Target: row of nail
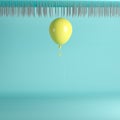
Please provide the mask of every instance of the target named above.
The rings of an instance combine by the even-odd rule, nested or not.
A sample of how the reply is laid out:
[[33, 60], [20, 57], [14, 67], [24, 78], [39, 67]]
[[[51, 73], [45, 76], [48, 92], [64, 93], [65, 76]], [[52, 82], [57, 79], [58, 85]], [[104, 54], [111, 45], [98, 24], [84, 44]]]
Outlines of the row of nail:
[[0, 7], [0, 16], [36, 16], [36, 15], [40, 16], [44, 16], [44, 17], [48, 16], [52, 17], [53, 16], [89, 16], [87, 17], [95, 16], [93, 17], [100, 16], [120, 16], [120, 7], [74, 7], [76, 6], [70, 7], [44, 7], [40, 6], [36, 7], [15, 7], [11, 6], [13, 7]]

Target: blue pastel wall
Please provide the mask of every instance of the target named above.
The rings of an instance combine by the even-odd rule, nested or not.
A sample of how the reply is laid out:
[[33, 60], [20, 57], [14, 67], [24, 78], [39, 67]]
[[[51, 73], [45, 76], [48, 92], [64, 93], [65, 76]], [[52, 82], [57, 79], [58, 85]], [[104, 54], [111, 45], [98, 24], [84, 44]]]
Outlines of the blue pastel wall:
[[[63, 54], [62, 57], [58, 57], [58, 48], [56, 44], [50, 38], [48, 29], [51, 21], [55, 18], [25, 17], [1, 17], [0, 20], [0, 97], [1, 95], [0, 104], [0, 119], [2, 120], [27, 119], [31, 120], [35, 119], [46, 120], [50, 119], [53, 120], [61, 120], [66, 119], [72, 120], [77, 119], [86, 120], [103, 119], [116, 120], [120, 119], [120, 113], [119, 115], [120, 107], [120, 100], [119, 96], [120, 90], [120, 45], [120, 18], [76, 18], [67, 18], [71, 23], [73, 27], [73, 33], [71, 38], [68, 44], [64, 45], [62, 51]], [[21, 100], [20, 96], [24, 97], [29, 96], [30, 98], [26, 100]], [[13, 100], [10, 96], [15, 97], [19, 101]], [[5, 99], [8, 97], [9, 95], [9, 99]]]
[[46, 93], [50, 93], [63, 92], [68, 93], [99, 92], [116, 92], [120, 91], [119, 83], [120, 77], [119, 73], [120, 65], [120, 61], [119, 50], [120, 52], [119, 44], [120, 46], [119, 35], [120, 27], [119, 22], [119, 18], [68, 18], [73, 26], [73, 33], [71, 38], [68, 44], [64, 45], [62, 50], [63, 54], [61, 58], [57, 56], [58, 50], [57, 46], [51, 39], [48, 31], [50, 23], [54, 18], [29, 18], [25, 17], [15, 18], [6, 18], [2, 17], [4, 18], [0, 18], [0, 78], [0, 93]]

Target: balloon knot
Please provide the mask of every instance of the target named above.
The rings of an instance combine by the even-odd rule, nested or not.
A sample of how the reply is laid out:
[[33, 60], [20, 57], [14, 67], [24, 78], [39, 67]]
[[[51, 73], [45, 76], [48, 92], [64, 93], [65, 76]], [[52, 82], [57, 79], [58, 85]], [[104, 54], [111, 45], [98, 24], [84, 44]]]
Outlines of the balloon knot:
[[59, 47], [60, 50], [62, 47], [62, 45], [60, 43], [58, 47]]
[[62, 50], [61, 52], [62, 45], [60, 43], [58, 47], [59, 49], [58, 56], [62, 56]]

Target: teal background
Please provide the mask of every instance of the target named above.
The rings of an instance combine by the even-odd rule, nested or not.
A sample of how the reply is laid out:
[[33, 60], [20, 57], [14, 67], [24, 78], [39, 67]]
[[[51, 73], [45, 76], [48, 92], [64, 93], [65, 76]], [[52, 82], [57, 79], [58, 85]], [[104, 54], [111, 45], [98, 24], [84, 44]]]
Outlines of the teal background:
[[73, 33], [70, 40], [67, 44], [63, 46], [62, 51], [63, 54], [60, 58], [58, 55], [58, 47], [50, 38], [48, 29], [51, 21], [57, 17], [48, 18], [50, 17], [45, 18], [35, 16], [37, 17], [1, 17], [0, 20], [0, 119], [3, 120], [46, 120], [99, 120], [120, 120], [120, 51], [120, 18], [88, 18], [68, 17], [73, 27]]

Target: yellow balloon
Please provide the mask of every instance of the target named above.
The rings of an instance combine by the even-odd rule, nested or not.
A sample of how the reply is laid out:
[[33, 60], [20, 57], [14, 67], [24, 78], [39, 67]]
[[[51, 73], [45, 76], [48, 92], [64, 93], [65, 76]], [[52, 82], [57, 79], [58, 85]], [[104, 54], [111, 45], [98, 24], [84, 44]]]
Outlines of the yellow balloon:
[[67, 20], [63, 18], [58, 18], [54, 20], [53, 20], [50, 25], [49, 30], [50, 35], [54, 42], [58, 44], [59, 46], [60, 47], [67, 42], [68, 42], [69, 39], [72, 33], [72, 27], [71, 23]]

